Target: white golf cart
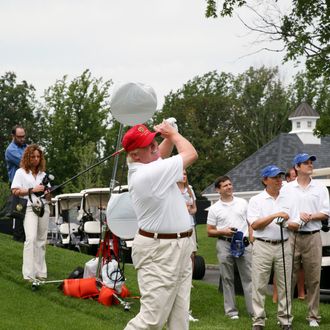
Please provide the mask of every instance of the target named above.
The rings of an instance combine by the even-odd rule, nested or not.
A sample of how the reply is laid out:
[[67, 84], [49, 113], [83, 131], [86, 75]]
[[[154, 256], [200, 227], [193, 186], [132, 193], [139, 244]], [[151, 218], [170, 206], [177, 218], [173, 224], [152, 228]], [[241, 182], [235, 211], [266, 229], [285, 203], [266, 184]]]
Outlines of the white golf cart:
[[[320, 286], [320, 291], [321, 295], [330, 296], [330, 284], [329, 280], [330, 276], [330, 230], [330, 219], [328, 222], [328, 231], [321, 231], [322, 247], [321, 281]], [[319, 169], [314, 169], [313, 174], [313, 179], [314, 179], [323, 184], [327, 187], [330, 193], [330, 168], [321, 168]], [[324, 226], [322, 230], [326, 230], [326, 226]]]
[[52, 199], [52, 203], [54, 207], [54, 222], [57, 228], [57, 233], [56, 238], [55, 245], [79, 250], [79, 244], [81, 236], [80, 229], [80, 222], [78, 218], [78, 214], [81, 204], [81, 200], [83, 195], [79, 193], [70, 193], [66, 194], [62, 194], [58, 195]]
[[85, 189], [80, 192], [82, 194], [81, 205], [78, 219], [80, 220], [81, 226], [82, 236], [80, 242], [80, 247], [82, 250], [84, 252], [95, 255], [100, 241], [102, 228], [102, 224], [106, 216], [105, 211], [109, 200], [110, 192], [110, 188], [93, 188], [89, 189]]

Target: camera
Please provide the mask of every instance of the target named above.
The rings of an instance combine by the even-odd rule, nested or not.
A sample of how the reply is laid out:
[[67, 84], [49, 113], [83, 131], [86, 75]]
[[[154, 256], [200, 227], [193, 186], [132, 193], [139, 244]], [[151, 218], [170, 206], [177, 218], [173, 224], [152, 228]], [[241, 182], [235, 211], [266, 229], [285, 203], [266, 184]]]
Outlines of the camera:
[[35, 195], [39, 197], [43, 195], [48, 189], [48, 187], [47, 187], [50, 182], [54, 180], [54, 176], [51, 174], [46, 174], [43, 178], [41, 183], [39, 183], [45, 187], [45, 191], [43, 192], [36, 192]]
[[236, 233], [238, 230], [236, 227], [231, 227], [230, 229]]
[[328, 223], [328, 219], [320, 221], [322, 222], [322, 225], [321, 230], [324, 232], [328, 232], [330, 228], [329, 229]]

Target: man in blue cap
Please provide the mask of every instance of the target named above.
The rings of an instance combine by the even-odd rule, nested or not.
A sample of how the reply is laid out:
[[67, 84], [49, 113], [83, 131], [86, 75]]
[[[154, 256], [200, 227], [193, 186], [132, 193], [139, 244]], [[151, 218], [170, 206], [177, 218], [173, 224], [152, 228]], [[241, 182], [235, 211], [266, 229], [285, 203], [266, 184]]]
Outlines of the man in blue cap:
[[[254, 237], [252, 259], [252, 304], [254, 312], [253, 321], [253, 330], [259, 330], [265, 327], [266, 314], [264, 306], [268, 283], [271, 271], [274, 266], [278, 291], [278, 307], [277, 318], [281, 328], [287, 330], [292, 329], [291, 300], [291, 286], [290, 286], [292, 258], [291, 248], [288, 239], [289, 238], [288, 229], [297, 230], [300, 222], [297, 210], [291, 205], [289, 200], [285, 198], [279, 193], [282, 186], [282, 177], [284, 173], [281, 169], [274, 165], [267, 165], [261, 172], [262, 182], [265, 188], [262, 192], [250, 199], [247, 214], [247, 218], [253, 230]], [[282, 243], [285, 251], [285, 258], [283, 258]], [[285, 225], [280, 223], [285, 220]]]
[[297, 178], [283, 187], [283, 192], [292, 202], [297, 208], [300, 214], [300, 218], [302, 221], [302, 226], [294, 237], [291, 238], [291, 244], [294, 252], [293, 281], [292, 286], [294, 287], [299, 268], [302, 262], [305, 272], [305, 280], [307, 293], [308, 311], [308, 319], [310, 327], [318, 327], [320, 320], [319, 310], [320, 292], [320, 279], [322, 252], [322, 245], [320, 231], [322, 225], [321, 221], [329, 218], [329, 194], [327, 188], [311, 178], [313, 170], [313, 163], [316, 159], [315, 155], [310, 155], [306, 153], [299, 153], [294, 158], [293, 165], [297, 173]]

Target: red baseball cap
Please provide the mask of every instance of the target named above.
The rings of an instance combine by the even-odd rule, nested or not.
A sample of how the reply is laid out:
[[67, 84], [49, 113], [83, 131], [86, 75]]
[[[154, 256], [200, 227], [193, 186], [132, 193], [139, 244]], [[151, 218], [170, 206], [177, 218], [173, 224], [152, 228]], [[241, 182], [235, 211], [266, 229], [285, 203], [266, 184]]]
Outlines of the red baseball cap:
[[156, 132], [150, 132], [148, 128], [144, 125], [140, 124], [138, 124], [129, 129], [125, 134], [122, 140], [122, 145], [124, 149], [128, 152], [138, 148], [143, 148], [149, 145], [158, 134], [160, 133]]

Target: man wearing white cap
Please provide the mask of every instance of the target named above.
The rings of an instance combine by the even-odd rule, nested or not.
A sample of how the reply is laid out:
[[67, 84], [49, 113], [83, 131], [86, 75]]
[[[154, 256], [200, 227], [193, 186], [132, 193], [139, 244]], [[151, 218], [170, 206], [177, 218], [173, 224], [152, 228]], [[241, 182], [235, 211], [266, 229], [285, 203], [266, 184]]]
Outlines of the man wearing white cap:
[[299, 153], [294, 158], [293, 165], [297, 173], [297, 178], [283, 187], [283, 193], [297, 206], [302, 222], [302, 226], [298, 232], [291, 239], [292, 250], [294, 251], [293, 282], [292, 284], [294, 288], [298, 271], [302, 262], [305, 273], [305, 279], [307, 294], [308, 309], [309, 311], [307, 318], [311, 327], [318, 327], [320, 320], [319, 310], [320, 292], [320, 279], [322, 252], [322, 245], [320, 231], [322, 225], [321, 221], [329, 218], [329, 194], [327, 188], [323, 185], [319, 184], [311, 178], [313, 170], [313, 162], [317, 158], [306, 153]]
[[[137, 272], [139, 287], [141, 295], [141, 304], [140, 311], [126, 326], [125, 330], [150, 329], [162, 329], [166, 322], [169, 330], [184, 330], [189, 328], [189, 309], [192, 266], [190, 257], [193, 249], [190, 217], [180, 191], [176, 183], [182, 179], [184, 169], [193, 163], [197, 158], [197, 152], [190, 142], [178, 133], [168, 122], [164, 122], [154, 127], [155, 132], [151, 132], [143, 125], [137, 125], [131, 128], [123, 137], [122, 144], [127, 153], [127, 159], [129, 168], [128, 177], [129, 190], [133, 206], [138, 219], [139, 230], [133, 242], [132, 253], [132, 259]], [[165, 159], [171, 152], [174, 145], [177, 149], [178, 155]], [[156, 135], [161, 135], [164, 139], [160, 146], [155, 139]]]
[[[270, 274], [273, 266], [276, 277], [278, 292], [278, 303], [277, 318], [281, 328], [288, 330], [292, 329], [291, 300], [291, 288], [290, 284], [292, 263], [292, 257], [291, 248], [288, 240], [289, 236], [287, 229], [297, 230], [300, 222], [298, 213], [296, 209], [290, 205], [290, 201], [283, 197], [280, 193], [284, 172], [275, 165], [268, 165], [261, 171], [262, 182], [265, 187], [264, 191], [251, 198], [248, 205], [247, 218], [253, 230], [254, 239], [252, 257], [252, 304], [254, 312], [253, 321], [253, 330], [259, 330], [264, 329], [265, 325], [266, 315], [264, 305]], [[281, 228], [278, 219], [285, 220], [286, 228]], [[282, 243], [284, 248], [285, 254], [283, 259]]]

